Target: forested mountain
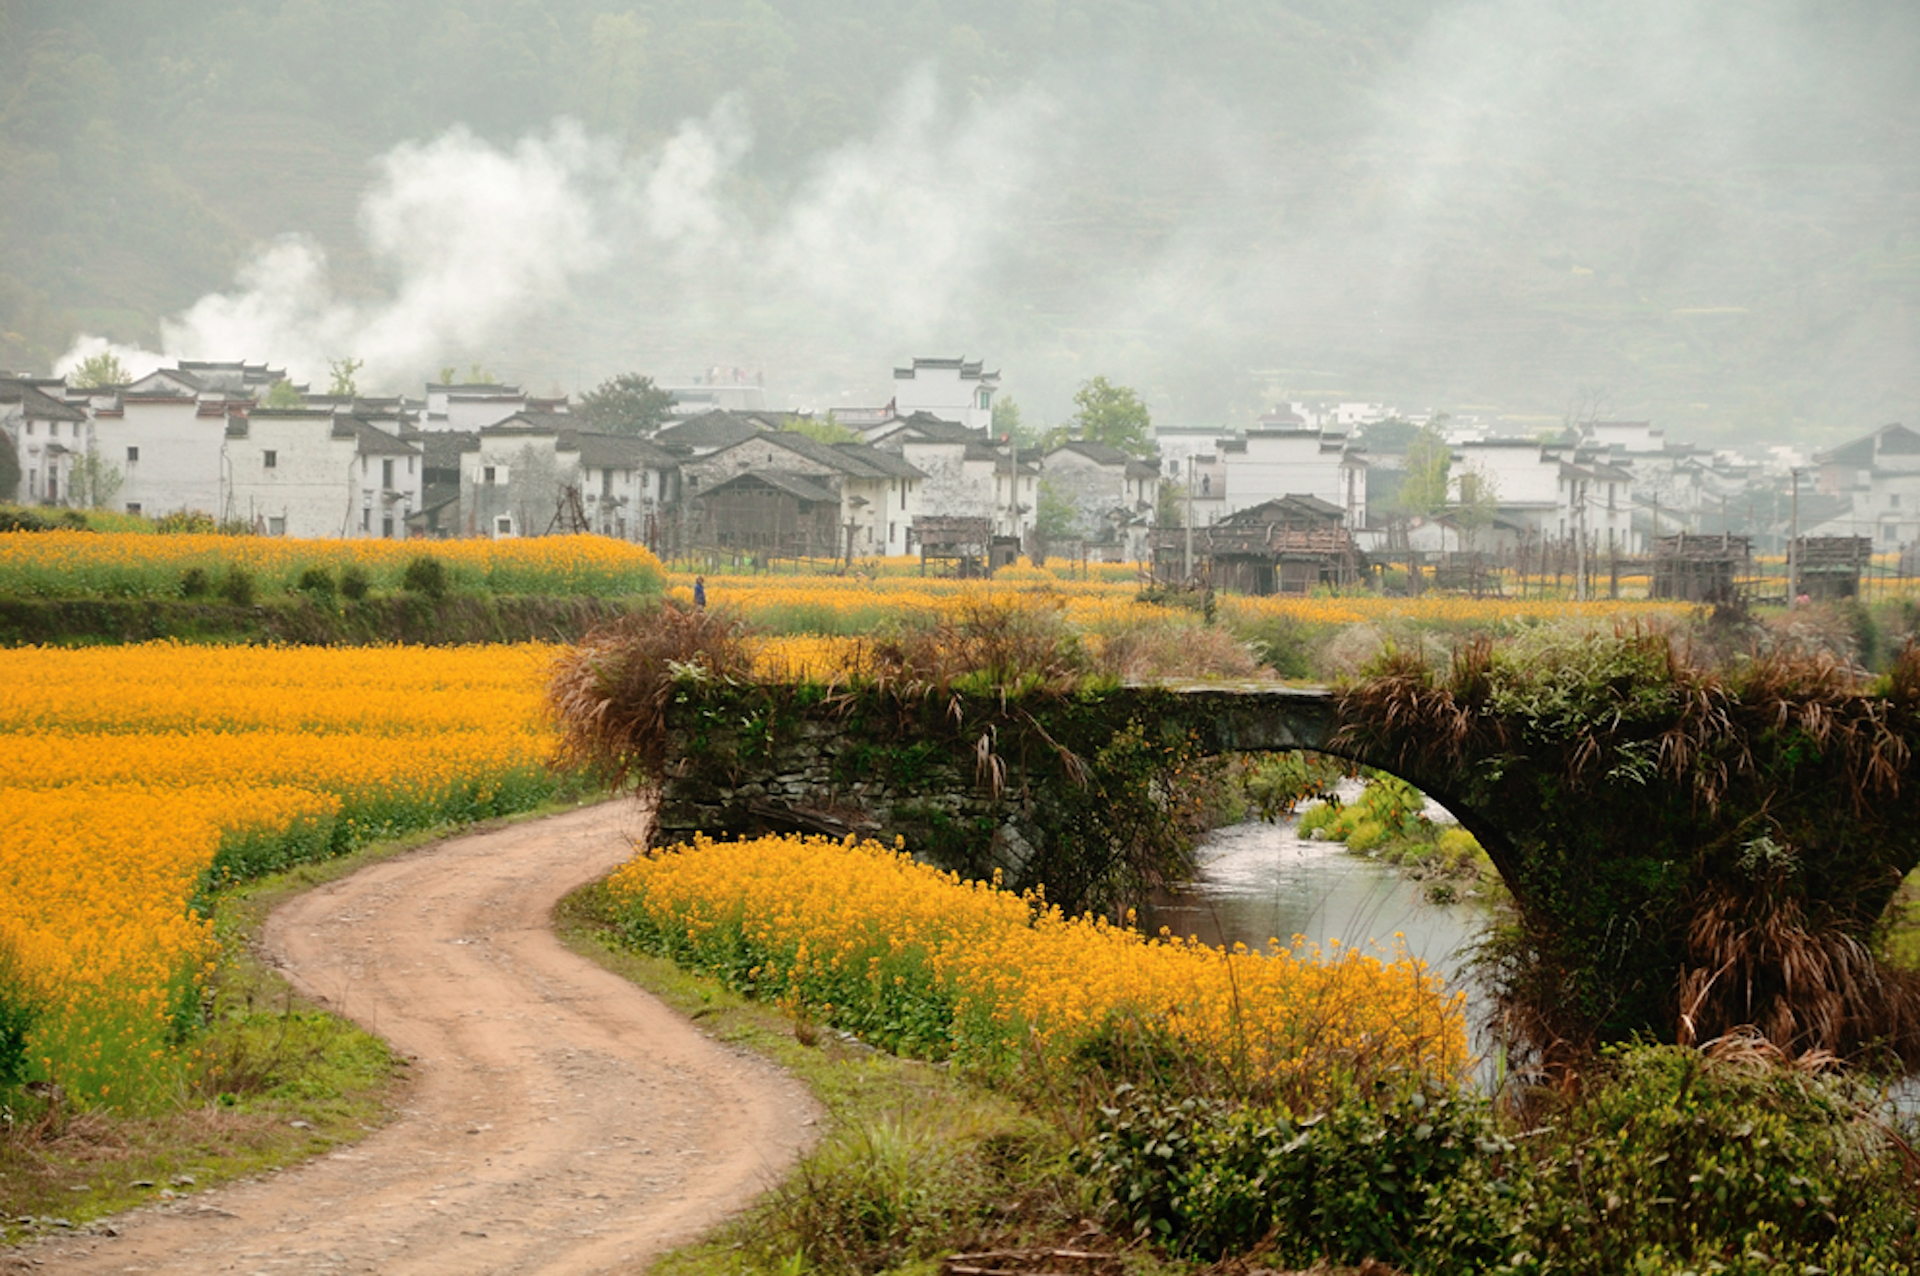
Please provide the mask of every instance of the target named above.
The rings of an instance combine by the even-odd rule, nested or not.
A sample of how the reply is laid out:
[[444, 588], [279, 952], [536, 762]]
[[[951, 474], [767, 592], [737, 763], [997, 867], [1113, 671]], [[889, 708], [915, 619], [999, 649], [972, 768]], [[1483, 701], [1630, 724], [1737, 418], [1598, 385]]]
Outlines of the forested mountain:
[[[918, 0], [211, 0], [0, 0], [0, 365], [43, 370], [83, 331], [180, 353], [307, 361], [354, 354], [398, 389], [451, 362], [572, 390], [629, 367], [674, 379], [715, 364], [750, 367], [811, 406], [871, 391], [892, 359], [962, 351], [1004, 365], [1008, 390], [1056, 418], [1076, 382], [1099, 371], [1141, 387], [1162, 419], [1241, 423], [1276, 395], [1337, 395], [1555, 417], [1578, 398], [1657, 418], [1697, 437], [1849, 433], [1920, 409], [1920, 23], [1911, 4], [1712, 0], [1485, 0]], [[263, 259], [260, 246], [291, 232], [305, 239]], [[207, 293], [229, 296], [162, 332]]]

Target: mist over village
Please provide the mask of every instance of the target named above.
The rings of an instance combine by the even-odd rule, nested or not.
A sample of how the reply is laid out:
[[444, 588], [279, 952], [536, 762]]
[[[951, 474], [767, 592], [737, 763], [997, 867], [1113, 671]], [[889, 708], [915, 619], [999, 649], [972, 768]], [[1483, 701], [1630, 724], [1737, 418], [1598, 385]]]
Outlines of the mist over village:
[[75, 1273], [253, 1271], [719, 1276], [1898, 1276], [1920, 1263], [1920, 8], [1893, 0], [979, 0], [220, 0], [0, 0], [0, 1267]]

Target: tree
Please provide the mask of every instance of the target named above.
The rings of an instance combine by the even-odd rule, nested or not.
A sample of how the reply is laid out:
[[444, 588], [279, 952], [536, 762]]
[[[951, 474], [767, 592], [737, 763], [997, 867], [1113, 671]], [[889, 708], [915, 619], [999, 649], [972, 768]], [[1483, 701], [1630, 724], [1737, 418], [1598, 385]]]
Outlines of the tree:
[[1101, 443], [1137, 456], [1149, 454], [1148, 432], [1151, 426], [1150, 412], [1133, 388], [1111, 384], [1104, 376], [1097, 376], [1082, 385], [1073, 398], [1077, 409], [1073, 419], [1075, 437], [1085, 441]]
[[358, 392], [355, 375], [364, 365], [364, 361], [346, 357], [329, 361], [331, 378], [328, 395], [351, 397], [356, 396]]
[[656, 386], [651, 377], [627, 373], [609, 379], [581, 397], [572, 412], [594, 428], [608, 432], [635, 435], [650, 434], [667, 420], [675, 399], [671, 393]]
[[0, 431], [0, 502], [11, 502], [17, 499], [22, 474], [15, 445], [11, 437], [5, 431]]
[[992, 404], [991, 431], [995, 438], [1008, 441], [1023, 451], [1033, 451], [1038, 449], [1042, 441], [1044, 431], [1038, 428], [1030, 428], [1025, 425], [1021, 411], [1016, 402], [1010, 397], [1001, 397]]
[[1391, 417], [1364, 425], [1361, 430], [1361, 436], [1371, 453], [1404, 453], [1422, 429], [1401, 417]]
[[1398, 513], [1408, 518], [1427, 517], [1444, 510], [1448, 502], [1452, 451], [1437, 425], [1430, 422], [1407, 445], [1405, 478], [1396, 501]]
[[69, 495], [76, 506], [104, 509], [123, 485], [123, 475], [117, 467], [103, 460], [96, 448], [89, 446], [73, 465], [69, 475]]
[[123, 385], [129, 383], [133, 378], [115, 354], [108, 350], [84, 359], [68, 376], [68, 383], [75, 388], [93, 388]]
[[282, 379], [272, 386], [262, 400], [262, 406], [277, 409], [297, 409], [305, 406], [304, 398], [299, 390], [288, 380]]
[[1079, 536], [1079, 511], [1070, 498], [1049, 479], [1042, 477], [1039, 484], [1034, 527], [1035, 536], [1044, 544], [1051, 545]]
[[1496, 476], [1470, 465], [1459, 474], [1457, 501], [1452, 512], [1466, 549], [1474, 550], [1479, 532], [1492, 526], [1498, 513], [1499, 494]]
[[829, 411], [825, 416], [796, 418], [785, 427], [785, 431], [799, 434], [819, 442], [828, 444], [845, 443], [858, 443], [863, 441], [860, 435], [848, 427], [839, 423]]

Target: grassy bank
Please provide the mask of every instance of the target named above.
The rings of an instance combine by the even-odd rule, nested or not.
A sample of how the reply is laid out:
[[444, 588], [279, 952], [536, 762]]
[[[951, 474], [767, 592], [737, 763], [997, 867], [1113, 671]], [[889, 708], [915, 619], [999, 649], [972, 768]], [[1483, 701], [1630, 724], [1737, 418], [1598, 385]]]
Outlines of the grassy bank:
[[[801, 1077], [828, 1112], [820, 1143], [799, 1169], [749, 1213], [705, 1239], [662, 1258], [651, 1270], [661, 1276], [737, 1276], [742, 1272], [917, 1270], [932, 1257], [985, 1245], [1047, 1245], [1074, 1237], [1096, 1202], [1071, 1167], [1072, 1140], [1013, 1093], [982, 1086], [952, 1068], [894, 1056], [820, 1024], [811, 1016], [745, 997], [713, 978], [688, 972], [665, 958], [637, 951], [622, 940], [618, 914], [602, 883], [573, 892], [556, 910], [557, 932], [570, 948], [660, 997], [716, 1040], [760, 1054]], [[1141, 1253], [1131, 1270], [1153, 1270], [1151, 1258]]]
[[0, 646], [93, 646], [168, 640], [198, 643], [238, 643], [327, 646], [420, 645], [577, 641], [599, 625], [657, 604], [651, 596], [608, 597], [430, 596], [403, 592], [348, 600], [325, 600], [302, 594], [284, 594], [241, 605], [216, 598], [0, 598]]

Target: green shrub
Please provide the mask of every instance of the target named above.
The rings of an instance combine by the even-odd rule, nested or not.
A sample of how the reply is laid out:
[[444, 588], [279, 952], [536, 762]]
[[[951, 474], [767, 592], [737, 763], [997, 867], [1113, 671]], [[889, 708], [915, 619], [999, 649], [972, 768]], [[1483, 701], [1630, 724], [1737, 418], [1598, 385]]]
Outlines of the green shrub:
[[52, 525], [44, 518], [33, 510], [16, 506], [0, 507], [0, 533], [9, 532], [36, 532], [49, 530]]
[[914, 1110], [873, 1120], [839, 1133], [803, 1160], [793, 1177], [770, 1197], [749, 1226], [750, 1244], [771, 1266], [788, 1266], [797, 1255], [809, 1271], [862, 1276], [951, 1252], [975, 1239], [983, 1223], [1032, 1190], [1046, 1173], [1048, 1137], [1040, 1127], [1011, 1121], [982, 1109]]
[[1906, 1270], [1920, 1250], [1910, 1185], [1885, 1131], [1857, 1085], [1768, 1062], [1761, 1048], [1744, 1058], [1716, 1060], [1691, 1048], [1642, 1046], [1611, 1051], [1603, 1076], [1511, 1157], [1474, 1163], [1449, 1186], [1424, 1231], [1422, 1272], [1453, 1276], [1489, 1271], [1510, 1275], [1649, 1273], [1882, 1273]]
[[1369, 1257], [1405, 1263], [1439, 1189], [1475, 1161], [1501, 1149], [1486, 1104], [1425, 1080], [1373, 1099], [1352, 1097], [1303, 1120], [1274, 1109], [1120, 1087], [1112, 1107], [1102, 1108], [1096, 1136], [1083, 1162], [1105, 1193], [1117, 1221], [1185, 1256], [1210, 1260], [1243, 1253], [1267, 1237], [1284, 1263], [1357, 1262]]
[[340, 580], [340, 594], [350, 601], [360, 601], [365, 599], [370, 591], [370, 580], [365, 570], [357, 564], [349, 564], [342, 570]]
[[181, 576], [180, 592], [186, 598], [199, 598], [211, 593], [212, 583], [210, 576], [203, 568], [196, 566], [187, 569]]
[[296, 584], [297, 589], [318, 601], [330, 601], [334, 598], [337, 586], [334, 576], [327, 568], [315, 565], [305, 568], [301, 573]]
[[1241, 784], [1247, 798], [1263, 819], [1274, 820], [1289, 814], [1300, 804], [1315, 799], [1327, 799], [1344, 772], [1342, 764], [1325, 755], [1296, 750], [1258, 755], [1249, 761], [1241, 777]]
[[158, 516], [153, 523], [154, 532], [165, 534], [211, 534], [220, 530], [219, 526], [209, 514], [183, 509]]
[[405, 569], [402, 580], [403, 587], [408, 591], [436, 600], [443, 598], [447, 592], [449, 583], [449, 574], [443, 561], [431, 555], [422, 555], [411, 560]]
[[0, 943], [0, 1086], [14, 1086], [26, 1080], [29, 1060], [28, 1036], [39, 1016], [39, 1005], [19, 975], [17, 958], [10, 946]]
[[235, 565], [230, 567], [220, 585], [220, 594], [223, 599], [236, 606], [247, 606], [253, 603], [255, 595], [255, 583], [253, 575], [243, 568]]

